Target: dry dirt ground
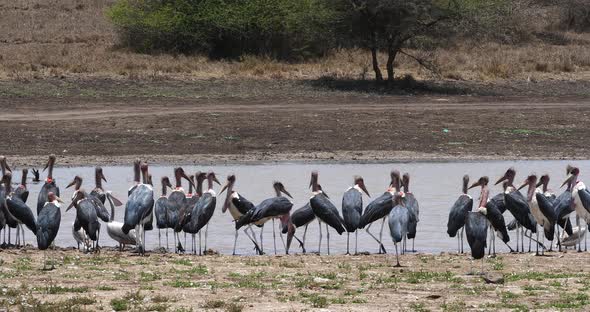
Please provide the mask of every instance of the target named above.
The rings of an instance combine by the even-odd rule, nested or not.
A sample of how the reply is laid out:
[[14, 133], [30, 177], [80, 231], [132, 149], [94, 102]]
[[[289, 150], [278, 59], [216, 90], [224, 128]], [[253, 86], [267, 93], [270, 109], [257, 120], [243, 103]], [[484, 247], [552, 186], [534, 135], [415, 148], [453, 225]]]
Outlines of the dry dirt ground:
[[[589, 158], [585, 137], [589, 131], [590, 109], [588, 97], [583, 95], [554, 97], [522, 94], [514, 96], [442, 95], [396, 95], [353, 92], [334, 92], [269, 82], [179, 82], [177, 87], [172, 82], [122, 83], [114, 81], [46, 83], [0, 83], [0, 90], [25, 91], [29, 93], [0, 96], [0, 132], [2, 136], [2, 154], [9, 156], [16, 165], [36, 164], [49, 153], [58, 154], [61, 165], [108, 163], [129, 163], [136, 155], [153, 162], [214, 163], [287, 160], [304, 161], [308, 160], [361, 161], [546, 158]], [[581, 81], [575, 90], [589, 93], [590, 85]], [[560, 89], [558, 84], [547, 87]]]
[[472, 310], [485, 311], [508, 310], [588, 310], [590, 303], [590, 253], [549, 253], [539, 258], [531, 254], [504, 254], [485, 260], [486, 277], [504, 280], [498, 284], [489, 284], [479, 275], [471, 273], [480, 271], [479, 262], [471, 263], [469, 255], [445, 254], [412, 254], [401, 256], [402, 268], [393, 267], [395, 257], [390, 255], [327, 256], [309, 255], [269, 256], [200, 256], [150, 253], [146, 257], [105, 249], [99, 254], [84, 254], [72, 249], [51, 251], [57, 267], [52, 271], [43, 271], [43, 252], [25, 247], [24, 250], [0, 250], [0, 305], [12, 310], [40, 311], [117, 310], [150, 311], [319, 311], [458, 311]]

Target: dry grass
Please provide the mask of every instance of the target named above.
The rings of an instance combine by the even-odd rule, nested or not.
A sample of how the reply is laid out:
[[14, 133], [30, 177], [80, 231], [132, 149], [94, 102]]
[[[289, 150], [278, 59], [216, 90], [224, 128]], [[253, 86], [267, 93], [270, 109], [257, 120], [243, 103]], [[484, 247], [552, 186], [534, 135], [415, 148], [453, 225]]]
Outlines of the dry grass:
[[[113, 0], [72, 0], [58, 1], [24, 0], [10, 1], [4, 0], [0, 5], [0, 43], [0, 80], [26, 80], [53, 77], [102, 77], [128, 79], [183, 79], [187, 80], [216, 78], [227, 79], [316, 79], [322, 77], [349, 79], [367, 79], [373, 77], [367, 51], [357, 50], [344, 50], [324, 59], [295, 64], [279, 62], [259, 57], [244, 57], [240, 62], [224, 61], [213, 61], [201, 56], [146, 55], [129, 52], [116, 47], [116, 33], [104, 15], [104, 11]], [[492, 43], [477, 46], [466, 44], [450, 49], [439, 49], [431, 52], [409, 51], [421, 57], [427, 56], [439, 69], [436, 74], [422, 68], [411, 58], [402, 56], [397, 63], [399, 75], [411, 74], [415, 77], [457, 80], [484, 81], [503, 79], [525, 79], [536, 80], [559, 79], [586, 79], [590, 74], [590, 34], [561, 33], [557, 35], [568, 45], [555, 45], [538, 41], [524, 46], [503, 45]], [[380, 55], [382, 65], [385, 61], [385, 55]]]

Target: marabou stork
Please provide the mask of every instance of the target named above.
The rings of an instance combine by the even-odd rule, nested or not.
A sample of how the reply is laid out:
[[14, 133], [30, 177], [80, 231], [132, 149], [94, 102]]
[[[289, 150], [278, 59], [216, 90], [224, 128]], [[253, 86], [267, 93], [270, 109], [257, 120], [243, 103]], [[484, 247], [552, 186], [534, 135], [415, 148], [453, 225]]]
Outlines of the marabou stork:
[[[303, 236], [301, 240], [294, 235], [293, 236], [300, 244], [303, 253], [306, 253], [305, 245], [306, 235], [307, 230], [310, 223], [316, 219], [315, 215], [312, 210], [310, 204], [309, 199], [305, 205], [301, 207], [294, 211], [291, 215], [291, 221], [296, 228], [300, 227], [305, 226]], [[323, 195], [329, 198], [328, 194], [323, 190], [320, 184], [318, 184], [319, 191], [320, 189]], [[320, 229], [319, 229], [321, 234], [321, 227]]]
[[[186, 244], [186, 235], [187, 233], [191, 234], [192, 244], [191, 246], [193, 253], [196, 251], [195, 242], [195, 236], [196, 232], [194, 223], [189, 224], [191, 220], [193, 212], [196, 212], [195, 207], [199, 199], [203, 194], [202, 186], [204, 181], [207, 179], [207, 173], [205, 172], [197, 171], [196, 176], [196, 181], [197, 181], [195, 193], [189, 198], [188, 193], [184, 205], [181, 209], [179, 213], [178, 221], [174, 229], [175, 234], [181, 232], [179, 231], [184, 231], [185, 239], [185, 246]], [[192, 184], [189, 184], [189, 193], [193, 192], [192, 191]]]
[[447, 232], [450, 237], [455, 237], [460, 229], [461, 233], [457, 237], [458, 249], [458, 253], [463, 253], [463, 234], [466, 216], [473, 208], [473, 198], [467, 193], [468, 191], [469, 176], [464, 174], [463, 178], [463, 182], [462, 193], [457, 200], [456, 200], [449, 213], [448, 221], [447, 226]]
[[[411, 212], [405, 207], [403, 202], [404, 192], [399, 192], [395, 194], [393, 200], [396, 206], [392, 208], [388, 216], [388, 223], [390, 230], [390, 234], [396, 250], [396, 259], [397, 263], [394, 267], [401, 267], [399, 260], [399, 253], [397, 245], [399, 243], [406, 237], [409, 231], [410, 216]], [[406, 253], [402, 247], [402, 254]]]
[[17, 231], [17, 237], [19, 237], [19, 227], [22, 234], [21, 242], [23, 247], [25, 246], [25, 240], [23, 224], [36, 235], [36, 231], [37, 227], [34, 215], [30, 207], [25, 204], [21, 198], [11, 191], [11, 184], [12, 174], [9, 170], [4, 175], [4, 184], [6, 192], [5, 199], [6, 207], [9, 214], [18, 222]]
[[76, 207], [76, 218], [74, 224], [74, 231], [84, 230], [88, 236], [89, 239], [95, 243], [94, 249], [95, 253], [99, 251], [98, 242], [100, 235], [100, 223], [99, 223], [95, 205], [93, 199], [89, 198], [85, 191], [81, 188], [76, 192], [74, 194], [71, 204], [67, 207], [66, 212], [70, 210], [72, 207]]
[[[504, 193], [504, 201], [507, 210], [509, 210], [517, 221], [518, 225], [521, 229], [521, 245], [523, 253], [524, 251], [524, 238], [525, 234], [523, 227], [532, 232], [530, 237], [529, 235], [529, 248], [532, 240], [532, 233], [537, 233], [537, 223], [531, 213], [527, 200], [513, 185], [516, 172], [514, 168], [509, 168], [502, 177], [501, 176], [495, 184], [496, 185], [506, 180], [509, 184]], [[518, 228], [517, 230], [517, 252], [518, 250]]]
[[[546, 238], [551, 241], [554, 239], [554, 229], [556, 216], [552, 204], [547, 199], [540, 188], [537, 188], [537, 176], [531, 173], [519, 188], [519, 190], [528, 185], [527, 199], [531, 212], [535, 219], [538, 225], [542, 226], [544, 231], [543, 240]], [[539, 234], [537, 231], [537, 243], [536, 256], [540, 255], [538, 248]], [[544, 254], [544, 243], [543, 245], [542, 251]]]
[[[414, 243], [417, 230], [417, 225], [419, 221], [419, 206], [418, 202], [413, 194], [409, 188], [410, 181], [410, 177], [409, 173], [405, 173], [402, 178], [402, 184], [404, 188], [404, 192], [405, 196], [403, 197], [404, 205], [410, 213], [410, 216], [408, 228], [407, 239], [412, 239], [412, 252], [416, 252]], [[406, 239], [404, 238], [403, 248], [405, 253], [406, 247]]]
[[483, 266], [483, 259], [485, 255], [485, 251], [487, 236], [487, 230], [488, 226], [486, 217], [487, 211], [484, 205], [488, 202], [489, 191], [487, 183], [481, 183], [488, 178], [487, 177], [483, 177], [470, 187], [481, 186], [481, 190], [477, 211], [471, 211], [467, 214], [465, 224], [465, 230], [472, 257], [476, 260], [478, 259], [482, 259], [481, 273], [483, 274], [484, 271]]
[[362, 214], [363, 207], [362, 192], [366, 193], [366, 195], [370, 197], [369, 193], [365, 186], [363, 178], [359, 176], [354, 176], [354, 185], [345, 192], [342, 199], [342, 212], [344, 224], [347, 232], [347, 250], [346, 254], [349, 254], [349, 240], [350, 232], [355, 232], [355, 254], [359, 253], [357, 247], [358, 241], [358, 228]]
[[156, 225], [158, 229], [159, 246], [161, 249], [161, 229], [165, 229], [166, 233], [166, 250], [168, 250], [168, 237], [167, 204], [168, 200], [167, 195], [167, 188], [173, 188], [167, 176], [163, 176], [161, 179], [162, 194], [155, 203], [154, 210], [156, 221]]
[[[227, 189], [226, 199], [225, 200], [222, 208], [222, 212], [225, 213], [228, 209], [235, 223], [238, 220], [250, 210], [255, 208], [255, 205], [233, 189], [236, 179], [235, 174], [230, 175], [228, 175], [226, 184], [222, 188], [219, 194], [221, 194]], [[248, 238], [254, 243], [257, 253], [260, 253], [260, 248], [255, 240], [255, 236], [250, 223], [244, 231]], [[233, 252], [232, 254], [235, 255], [238, 235], [238, 231], [236, 228], [235, 232]], [[252, 237], [248, 231], [249, 229], [251, 231]]]
[[[174, 171], [176, 187], [171, 193], [168, 198], [168, 210], [167, 208], [168, 216], [167, 214], [168, 227], [173, 229], [178, 226], [180, 211], [184, 208], [186, 200], [186, 195], [182, 185], [181, 179], [184, 178], [191, 183], [193, 183], [181, 167], [176, 167]], [[174, 237], [175, 252], [181, 252], [184, 250], [181, 244], [180, 238], [177, 232], [175, 230]]]
[[[52, 192], [48, 192], [48, 200], [38, 216], [36, 227], [36, 233], [38, 248], [41, 250], [47, 250], [51, 245], [56, 237], [59, 230], [61, 219], [60, 203], [62, 203], [61, 199]], [[52, 260], [50, 269], [54, 269], [55, 267]], [[43, 269], [45, 270], [47, 265], [47, 261], [44, 261], [44, 265]], [[45, 252], [45, 259], [47, 256]]]
[[[364, 228], [367, 224], [366, 232], [375, 240], [379, 243], [379, 253], [387, 253], [382, 242], [382, 233], [385, 220], [393, 207], [394, 201], [394, 194], [400, 191], [400, 184], [401, 180], [399, 171], [393, 169], [390, 174], [391, 178], [391, 182], [385, 193], [377, 198], [367, 205], [361, 218], [359, 225], [359, 229]], [[376, 221], [382, 219], [382, 224], [378, 240], [369, 230], [370, 226]]]
[[485, 210], [485, 216], [488, 221], [490, 233], [490, 243], [488, 247], [488, 255], [491, 255], [493, 249], [493, 255], [496, 256], [495, 248], [495, 244], [496, 234], [507, 246], [512, 253], [513, 249], [507, 244], [510, 240], [504, 218], [500, 210], [497, 205], [488, 199], [489, 190], [488, 186], [489, 182], [489, 178], [487, 176], [483, 176], [469, 188], [472, 188], [478, 186], [485, 187], [487, 203], [480, 202], [480, 204], [484, 204]]
[[[310, 186], [312, 187], [312, 196], [310, 199], [310, 205], [314, 214], [318, 220], [320, 225], [320, 248], [321, 246], [321, 224], [323, 221], [326, 225], [327, 245], [327, 253], [330, 254], [329, 233], [329, 227], [334, 228], [340, 236], [346, 230], [344, 227], [344, 221], [334, 204], [325, 196], [318, 186], [318, 172], [314, 170], [311, 174]], [[320, 249], [318, 247], [318, 253], [320, 253]]]
[[[292, 238], [295, 232], [295, 228], [291, 220], [290, 211], [293, 205], [291, 201], [280, 194], [282, 193], [291, 198], [292, 197], [281, 182], [274, 182], [273, 186], [276, 196], [262, 201], [262, 202], [253, 209], [250, 210], [236, 221], [236, 229], [240, 229], [241, 227], [252, 223], [264, 225], [264, 223], [271, 219], [279, 218], [281, 223], [282, 229], [281, 234], [286, 233], [288, 234], [286, 247], [286, 253], [288, 254]], [[259, 245], [261, 255], [263, 252], [263, 227], [261, 227], [260, 241]]]
[[[203, 254], [202, 253], [201, 246], [201, 229], [207, 225], [211, 219], [214, 213], [216, 204], [216, 193], [213, 189], [213, 182], [220, 184], [218, 180], [213, 172], [209, 172], [207, 175], [207, 179], [208, 185], [207, 189], [199, 199], [194, 208], [191, 214], [190, 228], [193, 228], [193, 233], [199, 233], [199, 255]], [[205, 234], [205, 245], [206, 247], [207, 236], [208, 234], [206, 229]]]
[[[89, 197], [93, 199], [96, 203], [97, 215], [102, 221], [106, 223], [110, 221], [110, 216], [108, 211], [105, 206], [106, 198], [106, 193], [102, 186], [102, 181], [107, 182], [106, 178], [101, 167], [95, 167], [95, 188], [90, 192]], [[113, 197], [113, 199], [118, 206], [122, 205], [122, 203]]]
[[152, 186], [148, 184], [148, 165], [144, 163], [140, 166], [143, 178], [143, 183], [135, 185], [129, 196], [125, 210], [124, 224], [122, 230], [124, 234], [128, 234], [131, 229], [135, 229], [138, 249], [140, 254], [145, 254], [145, 239], [144, 224], [148, 222], [154, 205], [153, 190]]
[[[590, 222], [590, 193], [583, 182], [577, 180], [580, 172], [579, 168], [572, 166], [568, 176], [561, 186], [568, 184], [573, 185], [572, 190], [573, 206], [576, 213], [576, 224], [579, 230], [581, 228], [580, 223], [580, 219], [583, 219], [587, 226]], [[578, 245], [578, 251], [581, 252], [581, 239]], [[587, 249], [587, 244], [585, 241], [585, 252]]]
[[60, 197], [60, 190], [52, 176], [55, 163], [56, 159], [56, 155], [50, 155], [47, 163], [43, 170], [47, 170], [48, 172], [47, 177], [44, 184], [39, 192], [38, 196], [37, 211], [38, 216], [47, 201], [48, 197], [47, 196], [49, 192], [53, 192], [57, 197]]

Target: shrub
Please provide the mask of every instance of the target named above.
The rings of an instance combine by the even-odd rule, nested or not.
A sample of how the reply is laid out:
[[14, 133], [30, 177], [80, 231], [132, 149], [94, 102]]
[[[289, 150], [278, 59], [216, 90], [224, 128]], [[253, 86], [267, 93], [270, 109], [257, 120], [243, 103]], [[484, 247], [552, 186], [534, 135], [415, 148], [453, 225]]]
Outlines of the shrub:
[[331, 25], [335, 20], [337, 15], [335, 10], [322, 0], [186, 0], [118, 0], [106, 13], [116, 26], [122, 44], [137, 51], [144, 52], [204, 53], [213, 58], [234, 58], [246, 54], [263, 55], [275, 58], [294, 60], [323, 55], [331, 48], [333, 33]]

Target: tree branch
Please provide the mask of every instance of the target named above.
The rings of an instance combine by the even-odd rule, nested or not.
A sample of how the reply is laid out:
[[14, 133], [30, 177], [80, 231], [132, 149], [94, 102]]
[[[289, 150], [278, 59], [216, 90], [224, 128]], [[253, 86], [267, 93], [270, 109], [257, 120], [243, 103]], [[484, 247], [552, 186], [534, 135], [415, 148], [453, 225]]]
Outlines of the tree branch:
[[421, 66], [435, 74], [438, 75], [440, 74], [438, 68], [437, 70], [436, 66], [425, 60], [417, 57], [406, 52], [402, 49], [399, 49], [399, 53], [400, 53], [409, 57], [413, 59]]

